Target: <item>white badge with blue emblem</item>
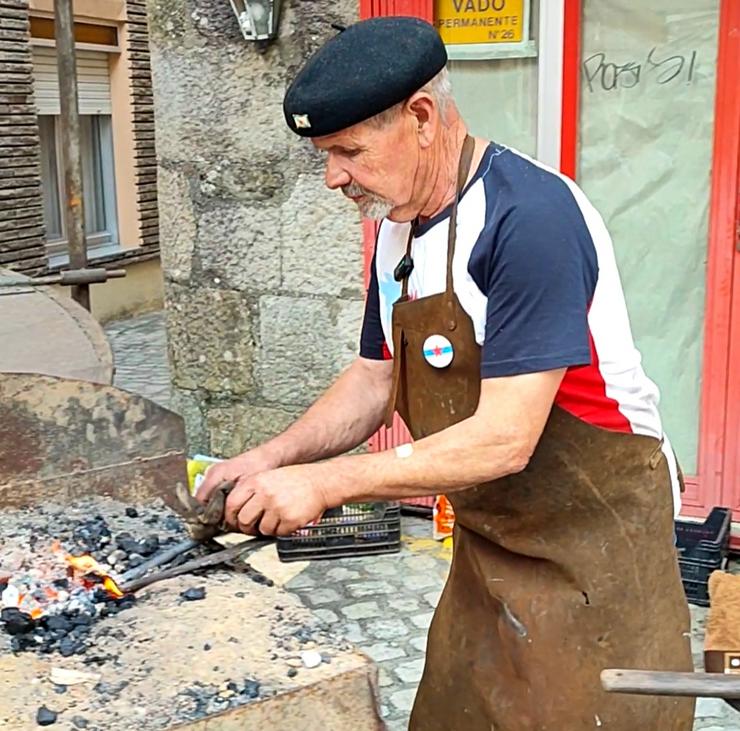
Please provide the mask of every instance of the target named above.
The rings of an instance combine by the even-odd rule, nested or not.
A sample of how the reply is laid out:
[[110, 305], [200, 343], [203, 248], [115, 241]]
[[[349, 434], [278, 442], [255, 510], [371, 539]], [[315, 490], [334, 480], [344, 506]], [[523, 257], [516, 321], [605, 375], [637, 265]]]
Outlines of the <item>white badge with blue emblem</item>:
[[448, 339], [441, 335], [431, 335], [424, 341], [423, 348], [423, 354], [427, 363], [436, 368], [445, 368], [452, 363], [454, 356], [454, 350], [452, 344]]

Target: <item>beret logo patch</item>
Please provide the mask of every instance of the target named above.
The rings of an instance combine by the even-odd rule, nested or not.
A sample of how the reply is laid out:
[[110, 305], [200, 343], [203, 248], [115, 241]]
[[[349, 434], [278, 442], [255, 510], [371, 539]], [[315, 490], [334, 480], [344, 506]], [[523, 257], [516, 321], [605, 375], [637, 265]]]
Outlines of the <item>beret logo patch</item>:
[[304, 129], [311, 128], [311, 123], [309, 117], [310, 116], [306, 114], [300, 115], [295, 113], [293, 116], [294, 123], [297, 129]]

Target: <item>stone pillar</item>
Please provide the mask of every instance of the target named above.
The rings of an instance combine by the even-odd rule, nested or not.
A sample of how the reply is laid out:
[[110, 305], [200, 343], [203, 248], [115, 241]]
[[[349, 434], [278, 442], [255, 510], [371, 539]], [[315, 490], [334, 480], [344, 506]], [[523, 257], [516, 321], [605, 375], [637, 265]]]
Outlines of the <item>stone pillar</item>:
[[340, 194], [326, 190], [323, 183], [323, 160], [308, 141], [294, 137], [283, 120], [282, 101], [288, 84], [310, 53], [335, 32], [330, 23], [351, 23], [357, 15], [358, 0], [284, 0], [279, 39], [264, 48], [243, 40], [228, 0], [148, 0], [157, 146], [161, 252], [166, 286], [168, 336], [176, 400], [187, 422], [190, 448], [228, 457], [280, 431], [308, 406], [356, 355], [363, 307], [362, 238], [359, 214]]

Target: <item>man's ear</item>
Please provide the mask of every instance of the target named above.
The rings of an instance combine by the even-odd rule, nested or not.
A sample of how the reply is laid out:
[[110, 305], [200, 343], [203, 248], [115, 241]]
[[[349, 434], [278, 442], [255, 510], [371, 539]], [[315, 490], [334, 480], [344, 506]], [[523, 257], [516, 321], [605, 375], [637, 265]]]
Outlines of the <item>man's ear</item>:
[[414, 119], [417, 127], [417, 131], [419, 138], [419, 143], [422, 148], [428, 148], [435, 139], [440, 122], [439, 111], [432, 97], [427, 92], [417, 92], [408, 101], [406, 107], [408, 112]]

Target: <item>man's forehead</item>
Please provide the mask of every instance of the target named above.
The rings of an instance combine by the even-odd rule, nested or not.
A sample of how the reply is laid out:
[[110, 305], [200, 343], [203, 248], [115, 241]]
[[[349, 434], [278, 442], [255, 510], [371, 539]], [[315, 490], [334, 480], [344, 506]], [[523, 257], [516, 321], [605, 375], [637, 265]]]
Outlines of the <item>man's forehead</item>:
[[329, 150], [336, 147], [344, 148], [356, 146], [368, 138], [368, 130], [363, 130], [364, 124], [359, 124], [329, 135], [311, 138], [312, 142], [317, 149], [324, 150]]

